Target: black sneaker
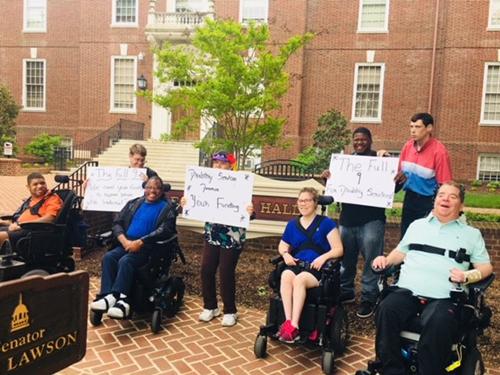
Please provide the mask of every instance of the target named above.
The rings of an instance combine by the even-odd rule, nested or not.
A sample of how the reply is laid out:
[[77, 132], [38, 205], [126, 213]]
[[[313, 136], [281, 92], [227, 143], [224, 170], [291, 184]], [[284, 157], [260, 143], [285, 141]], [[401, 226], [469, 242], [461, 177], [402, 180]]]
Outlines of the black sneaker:
[[374, 304], [368, 301], [362, 301], [360, 305], [356, 314], [358, 317], [363, 318], [367, 318], [373, 315], [374, 309]]

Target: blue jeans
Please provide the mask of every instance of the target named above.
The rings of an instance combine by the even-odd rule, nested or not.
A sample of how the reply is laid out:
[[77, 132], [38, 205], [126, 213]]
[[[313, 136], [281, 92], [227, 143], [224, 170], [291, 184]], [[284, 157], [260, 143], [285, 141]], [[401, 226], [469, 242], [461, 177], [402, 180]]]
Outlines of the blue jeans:
[[134, 280], [134, 275], [137, 269], [147, 263], [150, 253], [150, 249], [144, 247], [137, 252], [133, 253], [126, 252], [120, 245], [105, 254], [102, 260], [101, 295], [105, 295], [111, 293], [122, 293], [129, 296], [132, 284]]
[[358, 258], [360, 251], [365, 261], [362, 279], [362, 287], [361, 302], [365, 301], [375, 303], [379, 293], [377, 284], [378, 276], [370, 270], [373, 259], [383, 254], [385, 227], [385, 223], [381, 220], [374, 220], [360, 226], [350, 227], [340, 226], [341, 239], [343, 244], [344, 254], [342, 262], [341, 285], [341, 293], [343, 297], [347, 299], [354, 298], [355, 294], [354, 282], [356, 274]]

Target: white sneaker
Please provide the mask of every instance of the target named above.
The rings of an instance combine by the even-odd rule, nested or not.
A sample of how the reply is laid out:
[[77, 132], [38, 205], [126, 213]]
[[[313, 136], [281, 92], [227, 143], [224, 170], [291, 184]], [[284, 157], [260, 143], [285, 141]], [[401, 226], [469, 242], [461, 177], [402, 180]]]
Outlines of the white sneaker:
[[217, 309], [205, 309], [201, 312], [199, 316], [199, 320], [202, 321], [208, 322], [212, 320], [214, 318], [219, 316], [220, 315], [220, 311], [219, 308], [215, 308]]
[[130, 305], [123, 300], [121, 299], [116, 302], [115, 306], [109, 309], [107, 314], [109, 318], [120, 319], [124, 319], [129, 317], [130, 311]]
[[91, 310], [98, 312], [102, 312], [104, 313], [114, 306], [117, 300], [116, 299], [113, 295], [114, 294], [108, 294], [108, 295], [93, 302], [90, 305]]
[[224, 314], [222, 321], [222, 326], [229, 327], [234, 326], [237, 322], [237, 314], [235, 313], [233, 314]]

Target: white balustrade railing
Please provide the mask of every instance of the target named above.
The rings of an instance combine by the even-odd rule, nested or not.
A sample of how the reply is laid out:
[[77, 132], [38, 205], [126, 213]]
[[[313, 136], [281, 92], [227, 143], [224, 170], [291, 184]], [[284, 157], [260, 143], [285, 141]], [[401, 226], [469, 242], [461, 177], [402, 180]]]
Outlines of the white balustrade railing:
[[174, 25], [195, 26], [201, 24], [207, 16], [208, 17], [213, 18], [213, 13], [209, 12], [154, 12], [154, 20], [155, 24], [165, 25], [169, 25], [176, 26]]

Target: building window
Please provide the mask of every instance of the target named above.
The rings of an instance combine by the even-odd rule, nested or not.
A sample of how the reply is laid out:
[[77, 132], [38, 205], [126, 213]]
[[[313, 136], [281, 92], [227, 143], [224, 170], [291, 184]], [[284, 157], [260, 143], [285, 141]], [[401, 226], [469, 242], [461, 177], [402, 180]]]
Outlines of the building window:
[[46, 61], [41, 59], [25, 59], [23, 62], [23, 98], [22, 102], [24, 110], [33, 111], [45, 111], [46, 81]]
[[481, 117], [481, 124], [487, 124], [500, 125], [500, 63], [486, 63], [485, 67], [483, 89], [483, 95]]
[[178, 12], [207, 12], [209, 11], [209, 7], [208, 0], [176, 0], [175, 5], [175, 11]]
[[389, 4], [390, 0], [360, 0], [358, 23], [358, 32], [365, 32], [369, 33], [386, 32], [388, 31], [388, 22]]
[[240, 0], [240, 19], [242, 23], [247, 23], [251, 21], [260, 22], [266, 23], [268, 19], [268, 9], [269, 7], [268, 0]]
[[500, 30], [500, 0], [490, 0], [489, 14], [488, 25], [488, 29], [491, 30]]
[[138, 4], [137, 0], [113, 0], [113, 8], [112, 13], [113, 17], [112, 22], [112, 26], [123, 27], [138, 27]]
[[478, 175], [478, 179], [484, 181], [500, 181], [500, 155], [480, 155], [479, 158]]
[[136, 57], [112, 57], [111, 72], [112, 79], [111, 86], [111, 112], [130, 113], [136, 113], [136, 97], [135, 93], [136, 89], [137, 70]]
[[47, 12], [47, 0], [24, 0], [24, 32], [46, 32], [47, 24], [46, 26]]
[[383, 96], [384, 64], [356, 64], [354, 85], [352, 121], [363, 122], [380, 122], [381, 120], [382, 100]]

